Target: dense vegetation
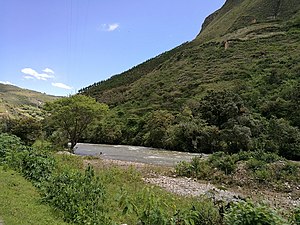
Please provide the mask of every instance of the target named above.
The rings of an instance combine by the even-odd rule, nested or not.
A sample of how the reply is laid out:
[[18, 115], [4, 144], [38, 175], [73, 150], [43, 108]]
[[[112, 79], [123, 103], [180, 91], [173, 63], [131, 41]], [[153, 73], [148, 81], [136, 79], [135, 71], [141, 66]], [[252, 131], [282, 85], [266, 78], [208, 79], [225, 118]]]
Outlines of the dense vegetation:
[[[92, 126], [86, 134], [83, 140], [98, 143], [113, 143], [141, 145], [186, 151], [210, 153], [220, 151], [235, 153], [241, 151], [261, 151], [274, 152], [286, 158], [299, 160], [300, 143], [299, 128], [299, 99], [300, 81], [299, 77], [300, 23], [298, 10], [300, 4], [290, 0], [282, 1], [273, 13], [273, 1], [264, 1], [265, 7], [254, 7], [262, 1], [245, 1], [228, 1], [224, 7], [208, 20], [199, 36], [193, 41], [182, 45], [110, 79], [80, 90], [80, 93], [94, 97], [100, 102], [104, 102], [110, 106], [111, 110], [104, 119], [99, 121]], [[214, 33], [219, 31], [215, 28], [224, 25], [225, 14], [231, 10], [237, 10], [235, 16], [228, 21], [230, 29], [224, 30], [222, 35]], [[241, 17], [237, 17], [241, 12], [251, 14], [256, 18], [256, 22], [250, 23], [244, 23]], [[279, 16], [270, 19], [272, 13]]]
[[[206, 225], [259, 224], [300, 224], [300, 209], [290, 212], [280, 213], [266, 205], [253, 203], [249, 199], [236, 202], [218, 202], [201, 198], [189, 199], [172, 195], [154, 187], [147, 186], [141, 179], [141, 174], [132, 168], [125, 170], [114, 167], [97, 169], [85, 164], [82, 158], [54, 154], [54, 150], [62, 149], [71, 140], [71, 148], [79, 141], [102, 143], [142, 145], [175, 150], [204, 153], [212, 153], [207, 159], [195, 158], [189, 163], [184, 162], [177, 165], [175, 174], [227, 185], [271, 188], [278, 191], [291, 192], [299, 186], [299, 163], [291, 162], [286, 159], [300, 160], [300, 109], [299, 105], [300, 81], [299, 71], [300, 31], [299, 3], [294, 0], [273, 1], [269, 0], [228, 0], [222, 8], [207, 19], [200, 34], [196, 39], [109, 79], [78, 91], [83, 94], [60, 99], [46, 105], [45, 110], [26, 105], [21, 106], [25, 113], [1, 116], [0, 137], [0, 172], [15, 170], [21, 174], [37, 188], [44, 203], [49, 206], [67, 222], [77, 224], [132, 224], [183, 225], [202, 224]], [[5, 102], [2, 112], [6, 112], [7, 103], [3, 97], [1, 103]], [[25, 99], [18, 97], [17, 101]]]
[[140, 173], [133, 169], [122, 170], [115, 167], [95, 169], [89, 165], [85, 167], [81, 158], [74, 156], [60, 155], [54, 155], [49, 151], [44, 151], [39, 143], [31, 147], [24, 146], [16, 136], [0, 134], [1, 170], [11, 168], [21, 173], [37, 187], [44, 203], [52, 206], [54, 211], [68, 222], [75, 224], [118, 224], [122, 223], [135, 224], [178, 225], [205, 224], [205, 225], [232, 224], [252, 224], [299, 224], [299, 211], [295, 210], [292, 214], [283, 216], [266, 205], [255, 204], [250, 201], [243, 201], [236, 203], [216, 202], [202, 198], [186, 199], [174, 196], [156, 188], [148, 186], [142, 182]]
[[195, 178], [201, 180], [205, 180], [216, 183], [221, 183], [225, 185], [230, 185], [244, 187], [252, 187], [264, 189], [269, 189], [286, 192], [292, 192], [297, 189], [300, 181], [300, 168], [299, 163], [291, 162], [273, 153], [266, 153], [261, 151], [259, 152], [241, 152], [230, 155], [220, 152], [212, 154], [207, 159], [196, 157], [190, 162], [181, 162], [176, 167], [177, 175]]

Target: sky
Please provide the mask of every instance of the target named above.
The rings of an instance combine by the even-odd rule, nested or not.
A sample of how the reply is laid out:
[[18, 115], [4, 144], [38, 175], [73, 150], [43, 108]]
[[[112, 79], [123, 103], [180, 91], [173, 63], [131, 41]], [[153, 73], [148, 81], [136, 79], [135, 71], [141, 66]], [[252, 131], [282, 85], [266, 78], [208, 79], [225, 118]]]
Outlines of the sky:
[[20, 87], [54, 95], [64, 96], [74, 94], [80, 89], [125, 71], [143, 62], [196, 37], [205, 18], [224, 4], [225, 0], [204, 1], [200, 0], [104, 0], [0, 0], [0, 83], [12, 84]]

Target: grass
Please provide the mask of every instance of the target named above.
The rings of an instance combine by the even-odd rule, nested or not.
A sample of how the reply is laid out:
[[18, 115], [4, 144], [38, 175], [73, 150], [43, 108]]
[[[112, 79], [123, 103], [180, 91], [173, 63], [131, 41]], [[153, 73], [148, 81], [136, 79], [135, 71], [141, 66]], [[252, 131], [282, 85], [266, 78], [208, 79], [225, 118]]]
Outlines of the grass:
[[[108, 164], [100, 159], [96, 161], [94, 157], [82, 157], [70, 155], [56, 155], [56, 169], [48, 183], [41, 183], [40, 189], [43, 194], [40, 196], [36, 189], [25, 180], [17, 173], [11, 170], [0, 167], [0, 185], [2, 188], [0, 192], [0, 216], [6, 224], [65, 224], [57, 217], [60, 217], [77, 224], [94, 224], [154, 224], [158, 225], [163, 224], [191, 224], [183, 221], [190, 220], [196, 222], [192, 224], [214, 225], [222, 224], [222, 218], [219, 211], [223, 206], [218, 203], [211, 201], [201, 197], [195, 198], [188, 198], [175, 195], [155, 186], [146, 184], [142, 179], [143, 173], [153, 175], [154, 168], [147, 167], [140, 171], [132, 166], [121, 168], [118, 165]], [[103, 195], [102, 201], [93, 201], [99, 194], [99, 189]], [[51, 208], [41, 203], [42, 196], [44, 201], [49, 203], [53, 208]], [[219, 156], [214, 156], [218, 160], [218, 165], [224, 164], [219, 158]], [[274, 161], [273, 157], [268, 157], [264, 160], [270, 161]], [[249, 155], [240, 155], [240, 158], [247, 158]], [[92, 164], [94, 169], [87, 165]], [[85, 169], [85, 175], [81, 174]]]
[[289, 192], [298, 193], [298, 189], [300, 170], [300, 164], [286, 160], [272, 153], [252, 152], [241, 152], [236, 154], [230, 155], [220, 152], [210, 155], [207, 160], [199, 158], [195, 158], [190, 162], [182, 162], [176, 166], [176, 171], [178, 175], [196, 178], [206, 180], [218, 184], [225, 184], [231, 186], [237, 186], [249, 188], [269, 189], [280, 192]]
[[34, 91], [29, 90], [20, 88], [15, 86], [9, 85], [0, 84], [0, 113], [6, 113], [10, 116], [13, 117], [18, 115], [22, 115], [36, 117], [41, 118], [42, 111], [39, 107], [46, 102], [53, 101], [59, 97], [48, 95]]
[[[189, 210], [193, 206], [201, 205], [202, 207], [207, 206], [208, 211], [215, 213], [212, 220], [217, 220], [217, 208], [209, 201], [205, 201], [200, 198], [188, 198], [175, 195], [164, 190], [158, 187], [146, 184], [141, 178], [147, 174], [160, 173], [168, 173], [167, 169], [148, 167], [144, 167], [137, 170], [135, 167], [131, 166], [121, 168], [118, 165], [108, 164], [99, 159], [97, 160], [91, 157], [82, 157], [66, 155], [58, 155], [56, 158], [58, 162], [58, 168], [78, 169], [82, 171], [89, 163], [94, 167], [96, 176], [99, 176], [105, 188], [106, 196], [105, 206], [107, 210], [107, 214], [110, 219], [118, 224], [138, 224], [139, 218], [142, 214], [142, 210], [159, 208], [163, 214], [170, 218], [177, 212], [184, 210]], [[126, 207], [127, 213], [123, 212]], [[135, 211], [134, 212], [134, 208], [139, 210]]]
[[16, 172], [9, 169], [5, 170], [1, 165], [0, 170], [0, 218], [4, 221], [5, 225], [30, 225], [34, 224], [45, 225], [61, 225], [68, 224], [58, 217], [58, 216], [50, 207], [41, 203], [41, 198], [39, 194], [29, 181], [26, 180], [20, 175]]

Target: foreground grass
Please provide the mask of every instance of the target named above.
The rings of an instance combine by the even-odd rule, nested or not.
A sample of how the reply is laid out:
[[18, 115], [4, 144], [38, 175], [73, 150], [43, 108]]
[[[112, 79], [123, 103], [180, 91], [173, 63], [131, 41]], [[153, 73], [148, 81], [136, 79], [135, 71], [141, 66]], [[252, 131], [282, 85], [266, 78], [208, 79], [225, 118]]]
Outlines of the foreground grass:
[[[203, 220], [210, 220], [207, 223], [203, 222], [202, 224], [219, 225], [221, 220], [218, 209], [210, 200], [203, 198], [182, 197], [168, 192], [158, 187], [147, 184], [143, 181], [143, 174], [156, 172], [154, 167], [144, 167], [139, 170], [132, 166], [122, 168], [117, 165], [112, 164], [108, 165], [101, 160], [90, 157], [83, 157], [63, 155], [58, 155], [56, 158], [60, 170], [65, 169], [69, 170], [78, 169], [83, 172], [85, 167], [90, 164], [94, 167], [95, 173], [98, 176], [105, 187], [106, 199], [105, 203], [106, 215], [117, 224], [139, 224], [140, 219], [153, 217], [162, 218], [172, 218], [179, 221], [183, 218], [188, 219], [193, 210], [198, 210], [198, 216], [201, 215]], [[145, 224], [169, 224], [157, 221], [155, 222]], [[156, 168], [159, 172], [163, 170]], [[187, 224], [182, 221], [180, 224]]]
[[41, 203], [41, 198], [36, 188], [32, 186], [32, 184], [16, 172], [9, 169], [5, 171], [1, 165], [0, 167], [0, 218], [4, 221], [5, 225], [36, 225], [34, 224], [43, 225], [62, 225], [67, 224], [61, 219], [54, 215], [54, 211], [48, 206]]

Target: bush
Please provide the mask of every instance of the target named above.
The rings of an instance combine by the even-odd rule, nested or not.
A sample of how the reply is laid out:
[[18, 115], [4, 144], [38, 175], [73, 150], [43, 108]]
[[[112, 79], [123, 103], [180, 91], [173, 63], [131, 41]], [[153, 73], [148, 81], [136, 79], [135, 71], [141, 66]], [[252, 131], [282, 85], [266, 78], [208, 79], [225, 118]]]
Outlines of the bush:
[[294, 211], [294, 216], [293, 214], [294, 219], [293, 217], [294, 222], [296, 225], [300, 225], [300, 207], [295, 210]]
[[24, 176], [26, 178], [32, 181], [35, 185], [39, 186], [41, 182], [49, 180], [55, 167], [55, 161], [53, 157], [48, 152], [44, 151], [30, 149], [28, 150], [23, 152], [21, 157], [22, 159], [20, 171]]
[[39, 185], [41, 182], [49, 179], [51, 174], [54, 169], [54, 163], [55, 165], [54, 158], [47, 152], [42, 150], [34, 149], [28, 147], [23, 145], [18, 137], [12, 135], [4, 134], [0, 134], [0, 162], [21, 173], [25, 176], [24, 177], [32, 181], [35, 185]]
[[270, 208], [264, 205], [254, 205], [254, 203], [250, 202], [237, 202], [239, 203], [234, 203], [233, 205], [224, 215], [225, 224], [228, 225], [254, 225], [258, 224], [263, 225], [287, 225], [288, 223], [280, 216], [274, 211]]
[[208, 160], [212, 165], [213, 167], [217, 168], [222, 171], [227, 175], [231, 174], [236, 168], [236, 161], [237, 161], [234, 156], [231, 156], [223, 152], [217, 152], [210, 156]]
[[192, 207], [186, 210], [179, 211], [176, 216], [172, 218], [172, 222], [173, 220], [175, 225], [215, 225], [219, 224], [222, 219], [218, 209], [211, 200], [199, 200], [194, 202], [193, 203]]
[[211, 166], [209, 164], [206, 160], [204, 160], [200, 157], [194, 157], [191, 162], [187, 162], [183, 161], [177, 164], [175, 168], [176, 172], [179, 176], [192, 177], [200, 179], [209, 177], [209, 176], [212, 172]]
[[35, 141], [32, 146], [33, 149], [47, 151], [53, 151], [53, 147], [51, 142], [45, 140], [41, 140], [39, 139]]
[[6, 161], [6, 157], [8, 154], [8, 152], [15, 151], [23, 147], [22, 146], [21, 139], [16, 136], [7, 134], [6, 133], [2, 133], [1, 135], [0, 133], [0, 162], [2, 162]]
[[77, 224], [111, 224], [111, 221], [105, 215], [106, 210], [105, 205], [106, 195], [105, 188], [99, 178], [100, 177], [95, 176], [93, 168], [89, 165], [83, 174], [79, 172], [65, 171], [59, 174], [53, 175], [49, 181], [42, 189], [43, 196], [44, 201], [56, 208], [64, 212], [64, 220]]

